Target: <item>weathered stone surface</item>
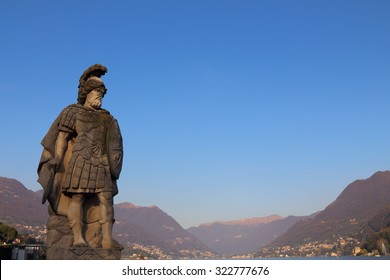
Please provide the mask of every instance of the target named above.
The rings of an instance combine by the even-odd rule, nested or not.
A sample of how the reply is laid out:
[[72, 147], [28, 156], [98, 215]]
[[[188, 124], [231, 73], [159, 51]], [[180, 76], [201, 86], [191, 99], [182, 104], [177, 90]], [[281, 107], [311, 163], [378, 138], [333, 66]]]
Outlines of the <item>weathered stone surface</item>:
[[101, 108], [103, 98], [107, 90], [101, 78], [107, 71], [106, 66], [95, 64], [87, 69], [81, 76], [79, 82], [77, 104], [72, 104], [63, 109], [52, 125], [41, 143], [44, 148], [40, 161], [38, 169], [39, 182], [44, 189], [42, 203], [48, 200], [50, 217], [47, 224], [47, 231], [48, 259], [118, 259], [123, 248], [112, 237], [112, 229], [114, 221], [113, 198], [118, 192], [117, 183], [122, 166], [123, 150], [121, 134], [117, 120], [106, 110]]
[[67, 248], [65, 247], [71, 247], [73, 243], [73, 235], [71, 230], [69, 226], [69, 221], [65, 216], [52, 213], [49, 218], [47, 225], [47, 246], [49, 247], [54, 246]]
[[115, 249], [90, 248], [87, 247], [77, 248], [78, 247], [70, 248], [57, 247], [47, 248], [47, 259], [56, 260], [121, 260], [121, 248]]

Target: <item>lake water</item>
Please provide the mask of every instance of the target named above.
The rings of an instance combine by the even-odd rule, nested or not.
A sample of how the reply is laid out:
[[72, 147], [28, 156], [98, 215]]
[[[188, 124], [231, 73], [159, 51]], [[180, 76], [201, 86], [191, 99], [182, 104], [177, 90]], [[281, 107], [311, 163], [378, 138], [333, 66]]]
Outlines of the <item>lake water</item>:
[[324, 256], [321, 256], [317, 257], [293, 257], [273, 258], [258, 258], [256, 259], [263, 260], [312, 260], [390, 260], [390, 256], [342, 256], [338, 257]]

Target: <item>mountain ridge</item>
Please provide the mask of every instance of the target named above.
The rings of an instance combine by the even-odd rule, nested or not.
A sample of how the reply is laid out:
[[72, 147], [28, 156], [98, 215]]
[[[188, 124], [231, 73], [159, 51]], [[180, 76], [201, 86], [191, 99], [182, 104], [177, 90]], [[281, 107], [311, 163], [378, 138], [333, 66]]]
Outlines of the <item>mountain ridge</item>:
[[262, 217], [255, 217], [247, 218], [236, 220], [222, 221], [218, 221], [200, 224], [198, 227], [207, 227], [212, 226], [217, 224], [228, 225], [254, 225], [271, 222], [275, 220], [283, 219], [284, 218], [278, 215], [268, 215], [270, 216]]
[[338, 197], [316, 216], [313, 219], [303, 220], [291, 227], [286, 233], [275, 240], [270, 246], [282, 246], [288, 244], [302, 244], [306, 242], [315, 240], [318, 241], [334, 240], [342, 236], [355, 236], [360, 239], [365, 233], [362, 229], [367, 228], [367, 223], [384, 209], [390, 205], [390, 171], [378, 171], [368, 178], [356, 180], [350, 184], [342, 191]]
[[[253, 219], [251, 218], [238, 221], [218, 222], [203, 224], [197, 227], [192, 227], [187, 230], [190, 232], [214, 251], [220, 254], [227, 255], [231, 255], [246, 254], [255, 251], [255, 250], [272, 242], [276, 237], [281, 235], [290, 227], [298, 221], [305, 217], [288, 216], [286, 218], [276, 215], [266, 217]], [[251, 224], [247, 222], [251, 220]], [[255, 221], [259, 221], [256, 223], [252, 223]]]

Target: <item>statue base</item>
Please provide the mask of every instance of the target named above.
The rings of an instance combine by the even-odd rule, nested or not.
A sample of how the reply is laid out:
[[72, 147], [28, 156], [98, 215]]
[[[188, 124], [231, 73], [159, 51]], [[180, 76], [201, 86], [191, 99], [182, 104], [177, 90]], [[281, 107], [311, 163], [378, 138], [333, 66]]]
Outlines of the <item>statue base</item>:
[[105, 249], [101, 248], [77, 247], [66, 248], [56, 247], [47, 248], [46, 259], [49, 260], [121, 260], [121, 252], [122, 248]]

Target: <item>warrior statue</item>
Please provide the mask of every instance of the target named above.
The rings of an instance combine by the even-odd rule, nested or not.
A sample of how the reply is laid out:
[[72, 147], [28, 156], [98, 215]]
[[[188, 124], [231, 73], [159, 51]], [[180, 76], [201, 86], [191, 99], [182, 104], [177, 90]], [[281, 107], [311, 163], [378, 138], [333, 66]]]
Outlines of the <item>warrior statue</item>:
[[[112, 228], [114, 219], [113, 206], [113, 197], [118, 193], [117, 184], [122, 165], [123, 152], [122, 139], [117, 121], [108, 111], [101, 108], [103, 98], [107, 90], [101, 78], [108, 71], [105, 66], [97, 64], [88, 68], [81, 76], [79, 82], [77, 104], [70, 105], [61, 112], [52, 125], [41, 143], [44, 148], [38, 168], [39, 182], [44, 189], [42, 203], [48, 200], [50, 206], [48, 211], [53, 215], [61, 215], [67, 218], [69, 226], [73, 235], [73, 242], [72, 247], [82, 247], [87, 246], [105, 248], [113, 248], [116, 243], [112, 237]], [[99, 231], [102, 237], [98, 243], [91, 244], [85, 236], [85, 224], [87, 220], [88, 211], [87, 207], [98, 209], [94, 215], [98, 217]]]

